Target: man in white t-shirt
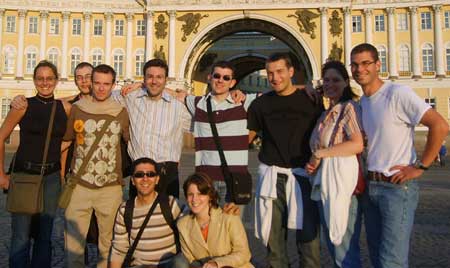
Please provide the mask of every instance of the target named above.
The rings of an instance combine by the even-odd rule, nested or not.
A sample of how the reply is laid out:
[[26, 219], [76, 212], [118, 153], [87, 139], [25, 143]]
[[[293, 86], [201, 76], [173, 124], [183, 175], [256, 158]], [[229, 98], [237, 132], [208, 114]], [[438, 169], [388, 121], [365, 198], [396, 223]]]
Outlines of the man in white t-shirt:
[[[367, 147], [368, 183], [363, 199], [367, 237], [371, 260], [374, 267], [394, 268], [399, 267], [408, 267], [408, 256], [410, 236], [414, 222], [414, 216], [418, 201], [418, 184], [417, 180], [431, 164], [449, 130], [446, 120], [414, 93], [410, 87], [403, 85], [382, 81], [378, 74], [381, 65], [376, 48], [369, 44], [365, 43], [356, 46], [351, 53], [351, 69], [354, 80], [362, 87], [364, 95], [361, 99], [363, 128], [368, 140]], [[419, 124], [423, 124], [429, 128], [426, 145], [421, 158], [417, 157], [414, 147], [414, 127]]]

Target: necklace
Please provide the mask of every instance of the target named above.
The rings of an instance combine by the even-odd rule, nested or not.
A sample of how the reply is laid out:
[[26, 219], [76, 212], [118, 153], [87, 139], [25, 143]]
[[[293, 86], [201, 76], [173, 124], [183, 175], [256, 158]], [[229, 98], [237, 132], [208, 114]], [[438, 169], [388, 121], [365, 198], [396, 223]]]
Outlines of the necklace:
[[53, 103], [54, 99], [54, 98], [53, 94], [51, 97], [45, 98], [41, 96], [37, 95], [36, 96], [36, 101], [37, 99], [40, 103], [45, 104], [49, 104]]
[[207, 222], [200, 224], [200, 227], [202, 230], [208, 227], [209, 223], [209, 219]]

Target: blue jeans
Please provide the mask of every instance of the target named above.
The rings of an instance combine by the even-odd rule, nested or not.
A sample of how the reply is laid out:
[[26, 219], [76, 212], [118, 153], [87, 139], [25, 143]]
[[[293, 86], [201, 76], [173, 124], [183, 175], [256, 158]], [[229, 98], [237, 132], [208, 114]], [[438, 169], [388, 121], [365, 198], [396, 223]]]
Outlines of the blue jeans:
[[348, 222], [346, 232], [342, 239], [342, 243], [337, 246], [332, 243], [329, 236], [329, 230], [325, 220], [322, 202], [318, 202], [319, 206], [320, 219], [325, 240], [331, 256], [334, 262], [334, 267], [347, 267], [358, 268], [362, 267], [361, 263], [359, 243], [362, 219], [361, 209], [358, 198], [357, 196], [353, 195], [351, 201], [349, 209]]
[[[44, 208], [42, 213], [33, 215], [16, 213], [11, 214], [12, 219], [11, 224], [12, 230], [12, 234], [9, 259], [9, 266], [12, 268], [31, 267], [42, 268], [51, 267], [51, 238], [54, 218], [56, 213], [57, 203], [61, 189], [60, 178], [60, 172], [58, 171], [44, 176], [43, 182]], [[30, 239], [32, 223], [38, 225], [33, 227], [36, 231], [33, 249], [32, 259], [30, 261]]]
[[376, 268], [408, 268], [409, 243], [414, 221], [414, 217], [418, 202], [419, 196], [419, 189], [417, 181], [413, 180], [400, 185], [386, 182], [374, 181], [370, 181], [367, 185], [368, 188], [364, 194], [362, 201], [369, 252], [372, 264]]

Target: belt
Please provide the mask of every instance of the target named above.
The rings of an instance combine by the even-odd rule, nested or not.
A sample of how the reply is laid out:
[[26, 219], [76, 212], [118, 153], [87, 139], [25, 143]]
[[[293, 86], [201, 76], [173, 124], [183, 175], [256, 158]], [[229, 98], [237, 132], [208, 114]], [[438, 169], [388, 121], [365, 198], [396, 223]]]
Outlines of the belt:
[[386, 176], [382, 173], [370, 171], [368, 171], [368, 179], [374, 181], [378, 181], [391, 182], [391, 180], [392, 176]]
[[41, 170], [45, 176], [46, 175], [57, 171], [61, 169], [61, 166], [60, 162], [53, 162], [43, 165], [40, 163], [31, 162], [27, 161], [25, 161], [21, 163], [17, 163], [15, 167], [14, 166], [15, 170], [22, 170], [32, 174], [41, 174]]

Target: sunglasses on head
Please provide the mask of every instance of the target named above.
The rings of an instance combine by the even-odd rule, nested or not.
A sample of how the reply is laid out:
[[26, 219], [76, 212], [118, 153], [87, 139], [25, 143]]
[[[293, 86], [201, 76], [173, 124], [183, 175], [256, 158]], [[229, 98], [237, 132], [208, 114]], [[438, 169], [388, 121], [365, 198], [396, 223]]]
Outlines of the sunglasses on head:
[[225, 81], [229, 81], [233, 78], [229, 75], [225, 75], [221, 76], [220, 74], [216, 73], [215, 72], [212, 76], [213, 78], [218, 80], [218, 79], [222, 78]]
[[144, 178], [144, 176], [148, 176], [146, 177], [151, 178], [158, 176], [159, 175], [155, 172], [152, 171], [148, 172], [138, 171], [133, 174], [134, 179], [135, 178]]

